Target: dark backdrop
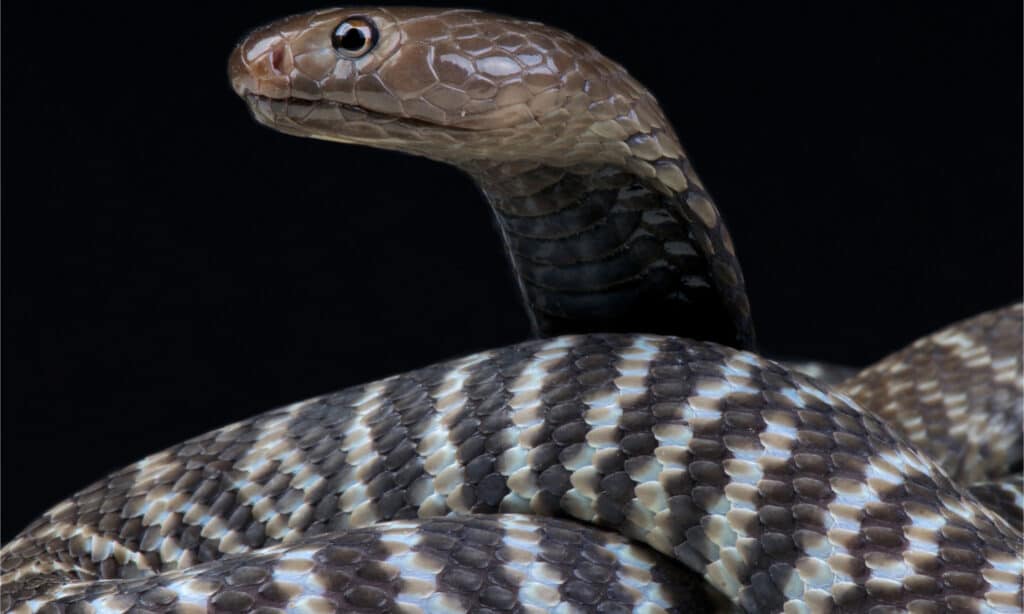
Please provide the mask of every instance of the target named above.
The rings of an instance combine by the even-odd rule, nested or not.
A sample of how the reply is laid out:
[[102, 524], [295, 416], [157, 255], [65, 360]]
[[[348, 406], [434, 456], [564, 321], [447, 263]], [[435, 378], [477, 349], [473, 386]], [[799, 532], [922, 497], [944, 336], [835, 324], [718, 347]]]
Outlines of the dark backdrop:
[[[276, 16], [319, 6], [315, 2], [207, 2], [206, 10], [171, 2], [127, 11], [110, 2], [26, 2], [5, 4], [3, 18], [3, 297], [2, 536], [5, 541], [48, 506], [107, 472], [191, 435], [284, 403], [472, 351], [522, 340], [529, 334], [486, 207], [469, 181], [451, 168], [401, 155], [287, 137], [256, 126], [227, 85], [224, 66], [232, 44], [248, 29]], [[659, 97], [733, 230], [763, 346], [767, 351], [862, 364], [950, 321], [1020, 299], [1022, 286], [1020, 2], [830, 3], [616, 2], [518, 2], [492, 2], [488, 8], [545, 21], [569, 29], [624, 64]]]

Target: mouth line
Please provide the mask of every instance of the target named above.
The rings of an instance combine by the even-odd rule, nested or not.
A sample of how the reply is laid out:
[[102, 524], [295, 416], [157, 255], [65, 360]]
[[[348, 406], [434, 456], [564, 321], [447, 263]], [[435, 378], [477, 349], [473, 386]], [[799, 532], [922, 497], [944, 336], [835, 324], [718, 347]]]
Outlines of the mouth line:
[[313, 100], [294, 97], [277, 98], [245, 91], [243, 98], [250, 104], [264, 103], [269, 104], [282, 104], [288, 107], [308, 108], [319, 107], [332, 107], [360, 113], [376, 119], [387, 120], [401, 120], [401, 118], [372, 111], [359, 106], [323, 99]]
[[[476, 130], [457, 126], [446, 125], [422, 119], [384, 114], [355, 105], [324, 99], [312, 100], [293, 97], [275, 98], [247, 91], [242, 96], [248, 104], [253, 105], [261, 103], [272, 104], [272, 103], [283, 104], [287, 107], [307, 108], [322, 107], [332, 107], [362, 114], [368, 119], [378, 121], [382, 123], [398, 123], [416, 127], [440, 129], [456, 132], [476, 132]], [[289, 118], [295, 121], [303, 121], [298, 118]]]

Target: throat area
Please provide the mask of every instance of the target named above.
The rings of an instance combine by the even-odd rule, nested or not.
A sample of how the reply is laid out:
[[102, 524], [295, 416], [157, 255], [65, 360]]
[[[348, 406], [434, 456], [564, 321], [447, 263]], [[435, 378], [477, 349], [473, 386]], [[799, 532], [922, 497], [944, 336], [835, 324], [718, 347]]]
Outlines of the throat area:
[[488, 174], [476, 176], [493, 209], [521, 295], [535, 332], [542, 337], [583, 332], [652, 332], [714, 341], [735, 347], [752, 346], [752, 328], [748, 317], [738, 317], [725, 303], [727, 296], [718, 272], [730, 264], [706, 249], [713, 245], [704, 226], [686, 217], [685, 194], [663, 193], [631, 173], [617, 167], [577, 167], [562, 169], [543, 166], [497, 180], [493, 168]]

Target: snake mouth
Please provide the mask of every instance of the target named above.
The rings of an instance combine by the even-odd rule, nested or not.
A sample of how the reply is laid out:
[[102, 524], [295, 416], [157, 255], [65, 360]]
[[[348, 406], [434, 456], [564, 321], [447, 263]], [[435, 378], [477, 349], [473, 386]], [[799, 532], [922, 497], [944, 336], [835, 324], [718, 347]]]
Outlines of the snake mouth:
[[[350, 141], [355, 137], [368, 137], [375, 141], [385, 137], [399, 125], [408, 125], [421, 129], [447, 128], [429, 121], [376, 111], [358, 105], [325, 98], [322, 92], [317, 91], [301, 97], [295, 96], [291, 80], [272, 66], [244, 61], [240, 46], [229, 57], [228, 75], [233, 91], [245, 101], [256, 121], [264, 125], [290, 134]], [[357, 138], [359, 142], [369, 142], [364, 138]]]
[[453, 133], [471, 133], [480, 131], [465, 127], [445, 125], [423, 119], [382, 113], [356, 105], [325, 99], [309, 99], [294, 97], [273, 97], [249, 91], [242, 94], [253, 116], [259, 123], [287, 133], [339, 141], [368, 143], [396, 138], [400, 132], [405, 139], [410, 131], [422, 137], [434, 131]]
[[251, 92], [247, 92], [242, 96], [252, 110], [269, 111], [275, 117], [286, 118], [292, 121], [299, 122], [311, 119], [319, 112], [326, 112], [343, 115], [347, 119], [363, 119], [383, 123], [403, 120], [400, 118], [372, 111], [356, 105], [323, 99], [312, 100], [294, 97], [277, 98]]

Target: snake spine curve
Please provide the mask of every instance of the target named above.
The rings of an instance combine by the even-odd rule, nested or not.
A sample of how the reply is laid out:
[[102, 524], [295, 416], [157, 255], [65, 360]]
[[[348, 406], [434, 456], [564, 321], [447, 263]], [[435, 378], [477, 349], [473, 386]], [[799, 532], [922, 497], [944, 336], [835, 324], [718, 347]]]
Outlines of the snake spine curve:
[[53, 507], [0, 550], [2, 610], [18, 612], [605, 612], [873, 612], [1021, 612], [1024, 540], [1021, 535], [1022, 321], [1021, 304], [982, 314], [928, 336], [849, 378], [828, 384], [758, 355], [740, 264], [725, 225], [653, 96], [619, 66], [573, 36], [542, 24], [465, 10], [364, 8], [325, 10], [286, 18], [249, 34], [228, 62], [232, 84], [260, 123], [290, 134], [398, 150], [458, 166], [481, 187], [491, 207], [538, 340], [486, 351], [283, 407], [193, 438], [115, 472]]

